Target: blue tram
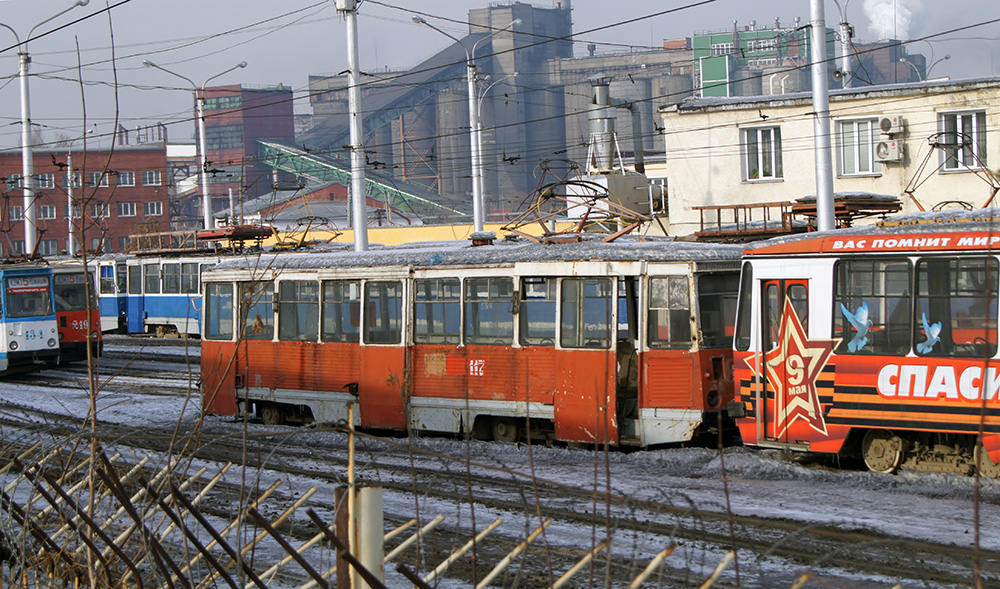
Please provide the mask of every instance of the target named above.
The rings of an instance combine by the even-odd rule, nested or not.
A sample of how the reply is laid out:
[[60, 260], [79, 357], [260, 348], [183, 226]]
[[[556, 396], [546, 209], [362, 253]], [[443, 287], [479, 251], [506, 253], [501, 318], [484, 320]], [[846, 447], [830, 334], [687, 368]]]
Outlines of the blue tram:
[[27, 262], [18, 262], [0, 265], [0, 291], [2, 310], [0, 317], [4, 329], [0, 330], [0, 374], [7, 374], [40, 368], [44, 365], [57, 363], [59, 358], [57, 318], [52, 294], [52, 270], [45, 266]]

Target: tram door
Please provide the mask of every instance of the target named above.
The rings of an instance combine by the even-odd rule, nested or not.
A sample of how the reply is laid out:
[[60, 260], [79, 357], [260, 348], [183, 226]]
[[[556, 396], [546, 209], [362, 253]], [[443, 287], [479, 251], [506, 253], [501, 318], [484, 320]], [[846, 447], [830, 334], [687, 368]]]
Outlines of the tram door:
[[396, 280], [365, 281], [363, 291], [363, 344], [360, 348], [360, 376], [358, 388], [362, 426], [379, 428], [404, 429], [406, 425], [405, 406], [405, 392], [406, 351], [404, 339], [403, 302], [403, 282]]
[[801, 351], [796, 345], [798, 339], [794, 330], [806, 333], [808, 326], [808, 280], [803, 279], [763, 280], [762, 341], [765, 352], [761, 369], [764, 384], [764, 402], [759, 405], [764, 409], [757, 412], [759, 423], [763, 428], [763, 439], [788, 442], [788, 416], [797, 408], [789, 403], [789, 391], [801, 383], [803, 376]]

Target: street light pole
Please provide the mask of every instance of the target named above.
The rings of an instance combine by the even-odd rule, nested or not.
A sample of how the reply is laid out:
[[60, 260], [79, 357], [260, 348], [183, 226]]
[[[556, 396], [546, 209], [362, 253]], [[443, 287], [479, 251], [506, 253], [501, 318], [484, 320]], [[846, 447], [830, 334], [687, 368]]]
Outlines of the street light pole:
[[205, 117], [205, 88], [210, 81], [236, 69], [247, 67], [247, 62], [243, 61], [238, 64], [208, 78], [200, 87], [189, 78], [158, 65], [146, 59], [142, 65], [160, 70], [186, 81], [191, 85], [196, 97], [196, 114], [199, 132], [200, 170], [200, 180], [202, 192], [203, 218], [203, 229], [207, 230], [212, 228], [212, 211], [211, 198], [208, 180], [208, 164]]
[[6, 24], [0, 23], [0, 25], [13, 33], [17, 41], [19, 64], [19, 75], [21, 101], [22, 145], [22, 171], [24, 234], [25, 232], [24, 253], [30, 256], [34, 255], [37, 243], [36, 218], [34, 182], [33, 173], [33, 153], [31, 137], [31, 127], [29, 89], [28, 75], [30, 62], [27, 46], [32, 34], [38, 27], [55, 19], [78, 6], [86, 6], [90, 0], [76, 0], [71, 6], [40, 22], [31, 28], [23, 42], [15, 30]]
[[485, 210], [483, 192], [484, 192], [481, 130], [479, 122], [479, 102], [476, 90], [477, 69], [475, 63], [475, 51], [480, 43], [521, 24], [521, 19], [515, 19], [511, 23], [474, 43], [471, 50], [459, 39], [443, 30], [431, 24], [421, 17], [412, 16], [413, 22], [424, 25], [448, 37], [463, 47], [466, 53], [467, 61], [467, 77], [469, 108], [470, 132], [470, 146], [472, 165], [473, 210], [474, 232], [480, 232], [484, 231]]
[[951, 58], [950, 54], [946, 54], [945, 56], [933, 62], [930, 66], [926, 68], [924, 75], [922, 77], [918, 67], [917, 66], [905, 58], [901, 57], [899, 61], [907, 65], [913, 69], [917, 76], [919, 81], [925, 81], [929, 79], [932, 68], [942, 61], [948, 60]]

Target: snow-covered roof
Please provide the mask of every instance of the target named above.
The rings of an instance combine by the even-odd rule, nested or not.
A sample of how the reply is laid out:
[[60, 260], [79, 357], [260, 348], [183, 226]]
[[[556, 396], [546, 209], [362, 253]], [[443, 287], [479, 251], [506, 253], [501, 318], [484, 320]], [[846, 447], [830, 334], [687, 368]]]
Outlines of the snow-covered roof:
[[223, 261], [214, 268], [221, 270], [257, 268], [263, 263], [272, 269], [316, 268], [327, 267], [440, 266], [482, 266], [487, 267], [510, 266], [518, 262], [631, 261], [665, 262], [684, 261], [699, 262], [738, 261], [742, 251], [741, 246], [678, 241], [661, 238], [623, 238], [611, 243], [602, 242], [599, 235], [586, 235], [581, 242], [546, 245], [523, 240], [500, 240], [491, 245], [473, 246], [470, 241], [454, 241], [413, 243], [400, 246], [383, 246], [371, 245], [368, 252], [351, 252], [347, 246], [329, 246], [325, 248], [295, 253], [264, 254], [261, 260], [241, 258]]

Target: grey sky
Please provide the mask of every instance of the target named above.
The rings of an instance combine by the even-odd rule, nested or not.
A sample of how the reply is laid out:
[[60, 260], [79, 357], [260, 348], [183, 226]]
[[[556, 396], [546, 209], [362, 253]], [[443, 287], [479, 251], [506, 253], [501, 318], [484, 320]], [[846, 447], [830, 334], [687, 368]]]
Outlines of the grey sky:
[[[98, 15], [31, 42], [31, 113], [45, 140], [81, 135], [83, 117], [75, 45], [79, 42], [89, 127], [96, 123], [95, 138], [111, 132], [115, 115], [113, 84], [117, 73], [119, 122], [128, 128], [158, 122], [170, 123], [170, 139], [193, 138], [191, 118], [192, 96], [183, 80], [141, 65], [147, 59], [193, 79], [197, 84], [245, 59], [249, 66], [216, 79], [211, 84], [239, 83], [261, 85], [286, 84], [302, 97], [310, 74], [336, 73], [346, 68], [345, 26], [330, 0], [286, 0], [278, 3], [255, 0], [128, 0], [118, 6]], [[760, 25], [772, 25], [777, 16], [785, 25], [798, 16], [809, 22], [809, 0], [724, 0], [590, 33], [584, 31], [695, 3], [699, 0], [632, 0], [613, 2], [573, 0], [573, 15], [577, 54], [585, 52], [586, 43], [598, 43], [598, 51], [627, 51], [630, 47], [659, 46], [665, 38], [690, 37], [693, 31], [728, 29], [735, 18], [742, 25], [755, 18]], [[488, 1], [422, 0], [366, 1], [361, 5], [359, 23], [363, 70], [412, 67], [450, 42], [443, 36], [409, 19], [418, 11], [430, 21], [458, 36], [466, 30], [461, 24], [431, 18], [437, 16], [464, 22], [469, 8], [484, 7]], [[875, 40], [864, 5], [896, 6], [898, 16], [885, 21], [900, 28], [909, 19], [909, 31], [898, 36], [916, 38], [1000, 17], [1000, 2], [992, 0], [847, 0], [848, 20], [854, 24], [858, 40]], [[909, 51], [939, 58], [951, 54], [952, 58], [935, 66], [933, 76], [971, 77], [1000, 74], [1000, 24], [990, 24], [928, 42], [914, 43]], [[0, 148], [19, 146], [20, 110], [16, 48], [0, 53]], [[0, 22], [13, 27], [23, 39], [31, 27], [69, 6], [72, 0], [0, 0]], [[92, 0], [87, 7], [79, 7], [34, 31], [36, 35], [123, 2]], [[827, 25], [834, 26], [840, 21], [837, 6], [830, 0], [826, 4]], [[16, 44], [12, 33], [0, 28], [0, 50]], [[305, 98], [296, 101], [296, 112], [310, 112]], [[112, 69], [112, 31], [115, 63]], [[548, 5], [548, 0], [536, 0], [535, 4]]]

